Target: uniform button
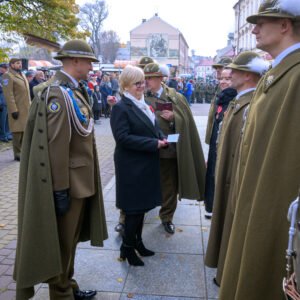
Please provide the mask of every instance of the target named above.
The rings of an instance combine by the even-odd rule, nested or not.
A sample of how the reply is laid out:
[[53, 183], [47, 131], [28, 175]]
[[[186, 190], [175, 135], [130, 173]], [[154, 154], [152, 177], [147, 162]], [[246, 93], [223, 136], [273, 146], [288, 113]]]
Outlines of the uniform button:
[[44, 115], [42, 114], [44, 113], [40, 112], [37, 114], [41, 117]]
[[45, 179], [41, 179], [42, 182], [46, 183], [48, 181]]
[[39, 149], [43, 150], [44, 148], [45, 147], [41, 145], [40, 144]]
[[39, 132], [42, 133], [43, 133], [43, 130], [42, 129], [38, 129]]
[[46, 164], [42, 162], [41, 161], [40, 166], [44, 167], [45, 165]]

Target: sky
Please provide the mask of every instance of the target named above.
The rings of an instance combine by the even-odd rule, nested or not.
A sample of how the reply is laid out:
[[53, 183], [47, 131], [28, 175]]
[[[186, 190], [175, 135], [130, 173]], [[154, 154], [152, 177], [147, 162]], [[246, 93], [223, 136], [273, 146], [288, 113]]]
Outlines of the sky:
[[[125, 43], [130, 40], [130, 31], [142, 23], [142, 19], [150, 19], [157, 12], [159, 17], [180, 31], [185, 38], [189, 46], [189, 50], [195, 49], [196, 55], [212, 56], [216, 56], [216, 50], [223, 48], [227, 45], [227, 37], [229, 33], [234, 31], [234, 12], [233, 7], [237, 2], [237, 0], [106, 0], [109, 12], [108, 18], [104, 21], [103, 30], [112, 30], [116, 32], [120, 38], [120, 41]], [[77, 4], [82, 5], [88, 2], [93, 4], [94, 0], [76, 0]]]

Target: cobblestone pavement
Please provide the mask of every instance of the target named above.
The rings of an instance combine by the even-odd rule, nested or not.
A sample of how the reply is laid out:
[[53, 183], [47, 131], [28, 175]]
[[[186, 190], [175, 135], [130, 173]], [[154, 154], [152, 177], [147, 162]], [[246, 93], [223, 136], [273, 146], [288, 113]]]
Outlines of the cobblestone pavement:
[[[102, 119], [102, 125], [96, 125], [96, 141], [99, 154], [102, 185], [104, 189], [104, 195], [107, 221], [109, 232], [109, 238], [105, 243], [104, 248], [95, 248], [86, 243], [80, 243], [76, 259], [76, 277], [82, 288], [92, 288], [98, 291], [97, 299], [109, 300], [130, 298], [144, 300], [144, 299], [163, 300], [213, 299], [217, 298], [217, 289], [212, 285], [213, 270], [204, 267], [203, 261], [208, 235], [210, 223], [203, 218], [203, 205], [193, 201], [185, 200], [181, 201], [175, 214], [174, 221], [177, 229], [175, 235], [171, 236], [166, 234], [159, 222], [157, 209], [150, 212], [146, 217], [144, 239], [150, 249], [154, 249], [158, 253], [153, 258], [144, 258], [145, 268], [139, 268], [130, 267], [127, 263], [118, 261], [119, 249], [121, 240], [119, 235], [113, 231], [118, 219], [118, 212], [115, 207], [115, 185], [113, 159], [114, 141], [111, 133], [108, 119]], [[0, 176], [1, 180], [0, 201], [0, 300], [11, 300], [15, 298], [15, 284], [12, 278], [16, 241], [17, 225], [17, 187], [19, 163], [14, 161], [11, 149], [7, 150], [0, 146]], [[209, 105], [201, 104], [193, 104], [192, 109], [202, 141], [204, 137]], [[38, 285], [36, 289], [36, 300], [48, 299], [48, 293], [46, 285]], [[207, 156], [207, 146], [202, 142], [203, 148]]]

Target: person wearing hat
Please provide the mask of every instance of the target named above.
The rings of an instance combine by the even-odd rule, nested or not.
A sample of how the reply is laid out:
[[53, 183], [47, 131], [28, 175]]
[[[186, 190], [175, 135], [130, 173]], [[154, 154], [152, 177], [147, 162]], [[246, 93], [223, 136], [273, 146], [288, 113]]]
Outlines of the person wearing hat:
[[12, 58], [9, 62], [9, 71], [2, 76], [2, 86], [5, 99], [7, 104], [9, 125], [10, 130], [13, 136], [13, 148], [14, 158], [16, 161], [20, 161], [22, 141], [25, 128], [28, 116], [30, 105], [30, 97], [29, 86], [28, 82], [22, 72], [22, 63], [21, 59], [17, 58]]
[[250, 105], [241, 143], [240, 156], [237, 174], [237, 196], [235, 200], [235, 212], [221, 285], [219, 300], [229, 300], [270, 299], [275, 300], [284, 299], [282, 288], [282, 281], [286, 274], [285, 268], [289, 226], [287, 219], [288, 208], [291, 201], [297, 197], [299, 191], [300, 165], [300, 158], [297, 150], [300, 146], [300, 129], [299, 124], [300, 104], [299, 100], [300, 90], [300, 7], [298, 1], [288, 0], [272, 1], [268, 0], [261, 3], [257, 14], [248, 17], [247, 21], [254, 24], [252, 32], [256, 37], [257, 47], [269, 53], [274, 59], [272, 67], [260, 81]]
[[[209, 111], [207, 125], [205, 139], [205, 143], [209, 145], [211, 137], [213, 126], [214, 117], [216, 112], [216, 107], [215, 103], [216, 97], [221, 91], [219, 85], [215, 91], [215, 95], [211, 101], [211, 103]], [[221, 74], [225, 66], [232, 62], [232, 59], [228, 57], [222, 57], [218, 62], [212, 65], [212, 66], [216, 71], [216, 76], [218, 81], [220, 80], [221, 76]], [[213, 85], [210, 83], [206, 85], [206, 94], [213, 95]]]
[[2, 85], [2, 76], [7, 72], [8, 68], [8, 64], [6, 63], [0, 63], [0, 141], [3, 142], [7, 143], [8, 141], [12, 139], [10, 131], [9, 132], [8, 120], [7, 105], [4, 97]]
[[28, 299], [34, 295], [34, 285], [43, 282], [49, 284], [50, 300], [68, 299], [72, 300], [91, 299], [96, 295], [96, 291], [82, 291], [73, 277], [76, 246], [79, 241], [91, 241], [92, 246], [103, 246], [103, 242], [107, 237], [107, 232], [100, 178], [99, 165], [95, 143], [94, 132], [94, 122], [86, 90], [81, 83], [92, 69], [92, 62], [98, 62], [92, 49], [85, 41], [77, 40], [71, 40], [65, 44], [57, 54], [56, 59], [62, 62], [63, 68], [49, 81], [41, 84], [34, 88], [34, 97], [24, 136], [20, 169], [18, 217], [18, 239], [14, 275], [17, 285], [17, 299]]
[[154, 63], [155, 62], [151, 57], [145, 56], [141, 58], [138, 63], [138, 67], [141, 67], [139, 68], [144, 69], [145, 66], [150, 63]]
[[217, 268], [217, 273], [214, 281], [218, 286], [221, 283], [222, 275], [232, 223], [234, 215], [234, 206], [235, 196], [233, 195], [239, 152], [239, 146], [241, 139], [241, 132], [244, 125], [245, 117], [245, 113], [253, 96], [257, 84], [262, 75], [268, 70], [269, 64], [256, 53], [249, 51], [245, 51], [237, 56], [232, 63], [227, 66], [231, 70], [232, 82], [231, 87], [237, 90], [237, 94], [233, 101], [230, 103], [223, 120], [219, 135], [219, 141], [217, 147], [217, 162], [215, 174], [215, 182], [216, 182], [214, 199], [213, 214], [210, 233], [206, 252], [205, 261], [206, 266], [213, 268]]
[[205, 162], [199, 135], [190, 109], [186, 99], [174, 89], [170, 88], [162, 83], [163, 77], [168, 77], [168, 67], [155, 63], [151, 63], [145, 66], [144, 70], [146, 82], [146, 87], [148, 91], [146, 95], [146, 102], [151, 105], [155, 112], [160, 127], [165, 135], [179, 134], [179, 138], [178, 143], [171, 143], [167, 149], [160, 149], [160, 169], [162, 193], [162, 206], [159, 213], [160, 218], [164, 227], [165, 231], [171, 234], [175, 234], [175, 227], [172, 221], [177, 205], [177, 197], [189, 199], [203, 199], [204, 192], [205, 170]]

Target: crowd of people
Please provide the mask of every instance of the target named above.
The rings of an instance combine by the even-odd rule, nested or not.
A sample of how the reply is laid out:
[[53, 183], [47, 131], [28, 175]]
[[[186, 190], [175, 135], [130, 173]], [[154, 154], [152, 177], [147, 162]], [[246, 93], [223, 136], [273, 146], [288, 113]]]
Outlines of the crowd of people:
[[[205, 260], [206, 266], [218, 269], [213, 282], [220, 287], [219, 300], [281, 300], [286, 296], [293, 300], [299, 300], [297, 256], [295, 262], [296, 275], [281, 285], [285, 274], [285, 262], [289, 225], [286, 217], [289, 205], [299, 192], [300, 163], [298, 154], [300, 135], [299, 125], [300, 105], [298, 99], [300, 92], [300, 11], [292, 0], [279, 1], [265, 1], [260, 5], [258, 13], [247, 18], [253, 25], [253, 33], [257, 39], [257, 47], [269, 53], [274, 59], [271, 64], [252, 51], [243, 51], [233, 58], [222, 58], [215, 66], [218, 83], [210, 108], [205, 141], [209, 146], [208, 161], [205, 162], [201, 142], [190, 108], [193, 82], [187, 82], [181, 93], [174, 85], [174, 78], [165, 85], [165, 78], [169, 76], [168, 69], [148, 57], [143, 57], [137, 66], [127, 66], [117, 80], [115, 73], [111, 76], [92, 71], [92, 62], [97, 61], [92, 49], [85, 41], [77, 40], [68, 41], [57, 54], [56, 59], [61, 60], [63, 68], [55, 74], [53, 80], [41, 83], [33, 88], [34, 99], [29, 113], [30, 87], [21, 71], [20, 60], [12, 59], [9, 63], [9, 71], [2, 75], [2, 86], [7, 105], [12, 134], [15, 159], [20, 160], [18, 239], [14, 277], [17, 283], [17, 300], [29, 299], [34, 293], [34, 285], [41, 282], [49, 283], [50, 299], [92, 299], [97, 291], [81, 290], [74, 278], [74, 258], [78, 242], [90, 240], [93, 246], [103, 246], [107, 232], [98, 159], [94, 134], [94, 119], [101, 116], [101, 104], [105, 101], [113, 135], [116, 143], [114, 157], [116, 180], [116, 206], [120, 211], [120, 218], [115, 230], [121, 233], [120, 258], [133, 266], [145, 266], [141, 257], [155, 255], [155, 250], [146, 249], [143, 239], [144, 214], [160, 205], [159, 217], [164, 230], [169, 234], [176, 234], [173, 219], [178, 199], [205, 200], [205, 217], [212, 220]], [[25, 117], [29, 119], [19, 125], [14, 122]], [[7, 92], [9, 87], [17, 89], [11, 95]]]

